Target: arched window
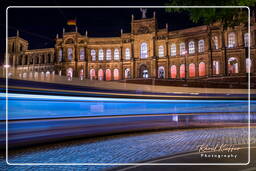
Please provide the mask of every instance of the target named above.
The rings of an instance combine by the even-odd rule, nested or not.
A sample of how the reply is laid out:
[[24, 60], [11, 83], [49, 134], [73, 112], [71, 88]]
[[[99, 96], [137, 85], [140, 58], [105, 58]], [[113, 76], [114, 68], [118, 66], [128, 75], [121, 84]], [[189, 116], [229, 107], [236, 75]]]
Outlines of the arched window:
[[158, 52], [159, 57], [164, 57], [164, 46], [162, 44], [160, 47], [159, 45]]
[[199, 40], [198, 45], [198, 52], [201, 52], [199, 53], [204, 52], [205, 49], [204, 45], [205, 47], [204, 42], [204, 40]]
[[114, 69], [114, 75], [113, 73], [114, 77], [114, 80], [119, 80], [119, 70], [118, 69]]
[[228, 64], [228, 68], [229, 74], [232, 74], [240, 72], [238, 70], [238, 62], [237, 58], [231, 57], [230, 59], [229, 57]]
[[251, 59], [247, 58], [246, 58], [246, 73], [252, 72], [251, 71], [251, 62], [252, 64]]
[[216, 50], [218, 49], [218, 37], [217, 36], [213, 36], [212, 38], [213, 44], [213, 49]]
[[149, 78], [149, 71], [147, 65], [144, 64], [140, 66], [140, 70], [139, 77], [142, 78]]
[[98, 72], [98, 80], [103, 80], [104, 78], [104, 74], [103, 69], [99, 69]]
[[181, 64], [180, 67], [180, 78], [185, 78], [185, 64]]
[[141, 44], [140, 52], [141, 58], [147, 58], [148, 56], [148, 49], [147, 42], [146, 44], [145, 42]]
[[104, 53], [103, 49], [100, 49], [99, 52], [98, 56], [98, 60], [101, 61], [104, 59]]
[[71, 61], [73, 57], [73, 48], [68, 48], [68, 60]]
[[130, 48], [126, 48], [125, 51], [125, 58], [126, 60], [130, 60], [131, 56], [130, 52]]
[[214, 60], [213, 63], [213, 73], [214, 75], [218, 75], [220, 73], [219, 70], [219, 61]]
[[95, 61], [96, 59], [96, 52], [93, 48], [91, 51], [91, 55], [92, 61]]
[[114, 60], [119, 60], [120, 56], [119, 54], [119, 50], [116, 48], [115, 47], [114, 54]]
[[196, 64], [193, 63], [189, 64], [189, 77], [195, 77], [195, 65]]
[[106, 60], [111, 60], [112, 57], [111, 53], [111, 49], [107, 49], [106, 54]]
[[190, 41], [189, 44], [189, 54], [191, 54], [195, 53], [195, 45], [194, 41]]
[[186, 54], [185, 43], [180, 43], [180, 55], [185, 55]]
[[85, 53], [84, 48], [80, 48], [80, 60], [82, 60], [82, 62], [85, 58]]
[[91, 69], [90, 72], [90, 79], [92, 80], [96, 78], [96, 76], [95, 69]]
[[63, 52], [61, 48], [59, 50], [58, 58], [58, 62], [62, 62], [62, 60]]
[[228, 48], [234, 48], [236, 44], [235, 38], [235, 34], [236, 33], [232, 32], [228, 34]]
[[127, 79], [131, 78], [130, 70], [131, 69], [127, 68], [125, 70], [125, 79]]
[[200, 62], [199, 65], [199, 76], [201, 77], [206, 75], [206, 66], [204, 62]]
[[248, 33], [245, 33], [244, 36], [244, 47], [248, 47], [248, 42], [249, 36], [248, 38]]
[[171, 72], [171, 78], [176, 78], [177, 76], [177, 72], [176, 65], [172, 65], [170, 71], [171, 69], [170, 74]]
[[165, 70], [163, 66], [160, 66], [158, 69], [158, 78], [162, 79], [165, 78]]
[[112, 70], [108, 69], [106, 71], [106, 80], [109, 81], [111, 80], [111, 71]]
[[68, 81], [71, 81], [73, 76], [73, 69], [72, 68], [68, 68], [66, 71], [66, 73]]
[[171, 44], [171, 56], [176, 56], [176, 44], [172, 43], [174, 44]]

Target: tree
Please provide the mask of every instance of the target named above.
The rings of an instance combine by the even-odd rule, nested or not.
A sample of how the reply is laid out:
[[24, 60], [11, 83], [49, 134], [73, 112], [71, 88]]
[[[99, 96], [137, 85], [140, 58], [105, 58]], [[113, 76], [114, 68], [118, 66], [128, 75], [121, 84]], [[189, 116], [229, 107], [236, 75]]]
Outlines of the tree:
[[[201, 22], [209, 26], [213, 23], [218, 22], [220, 22], [222, 26], [221, 28], [222, 34], [222, 41], [225, 57], [225, 75], [227, 75], [227, 70], [226, 49], [224, 40], [224, 34], [225, 30], [229, 27], [233, 27], [238, 25], [243, 24], [247, 25], [248, 21], [248, 9], [246, 8], [166, 8], [166, 12], [177, 12], [179, 13], [184, 12], [188, 12], [189, 14], [190, 20], [195, 23]], [[246, 6], [250, 7], [251, 13], [254, 17], [255, 15], [256, 7], [256, 0], [224, 0], [220, 1], [212, 0], [199, 0], [195, 1], [191, 0], [169, 0], [171, 1], [165, 5], [170, 6], [224, 6]], [[210, 44], [210, 49], [211, 47], [211, 30], [208, 35], [208, 37]], [[212, 60], [212, 53], [210, 63], [211, 73], [213, 73]], [[211, 53], [211, 48], [210, 51]]]

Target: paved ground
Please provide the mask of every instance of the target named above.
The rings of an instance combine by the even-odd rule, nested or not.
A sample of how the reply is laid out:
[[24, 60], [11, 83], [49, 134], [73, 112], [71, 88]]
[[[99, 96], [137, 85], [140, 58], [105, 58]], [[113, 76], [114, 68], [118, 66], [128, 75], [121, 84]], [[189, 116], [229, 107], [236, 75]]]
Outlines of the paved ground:
[[[215, 129], [201, 129], [187, 130], [165, 131], [133, 134], [96, 138], [71, 141], [61, 143], [35, 147], [27, 149], [23, 149], [11, 151], [9, 155], [9, 162], [14, 163], [88, 163], [92, 162], [97, 163], [128, 163], [145, 161], [149, 161], [161, 157], [194, 151], [198, 151], [198, 145], [207, 144], [213, 146], [219, 144], [230, 144], [241, 145], [247, 143], [247, 128], [217, 128]], [[0, 170], [46, 170], [101, 170], [120, 168], [117, 166], [40, 166], [7, 166], [2, 159]], [[256, 145], [256, 128], [252, 128], [251, 131], [251, 144]]]
[[[214, 93], [235, 94], [247, 94], [249, 90], [245, 89], [235, 89], [215, 88], [199, 88], [185, 87], [165, 86], [145, 85], [126, 83], [122, 83], [114, 81], [107, 81], [89, 80], [87, 79], [83, 80], [79, 80], [79, 78], [73, 78], [72, 81], [67, 81], [67, 77], [55, 75], [53, 78], [46, 80], [40, 79], [36, 80], [36, 81], [56, 83], [65, 84], [76, 85], [89, 86], [107, 89], [131, 90], [140, 91], [154, 92], [165, 93], [175, 93], [179, 94], [184, 93]], [[252, 89], [250, 93], [256, 93], [256, 89]], [[15, 79], [21, 79], [17, 76], [15, 76], [11, 77]], [[27, 78], [26, 80], [30, 80], [35, 81], [35, 79], [31, 79]]]

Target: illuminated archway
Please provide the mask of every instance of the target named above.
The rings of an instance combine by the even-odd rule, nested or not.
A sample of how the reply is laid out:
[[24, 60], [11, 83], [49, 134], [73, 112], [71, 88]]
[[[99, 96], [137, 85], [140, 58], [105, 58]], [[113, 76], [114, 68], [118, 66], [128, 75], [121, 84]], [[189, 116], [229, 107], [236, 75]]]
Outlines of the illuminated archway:
[[200, 62], [199, 65], [199, 76], [201, 77], [206, 75], [206, 66], [204, 62]]
[[195, 77], [195, 65], [196, 64], [193, 63], [189, 64], [189, 77]]
[[72, 80], [73, 74], [73, 69], [72, 68], [68, 68], [66, 72], [67, 79], [70, 81]]
[[90, 72], [90, 80], [96, 79], [96, 74], [95, 69], [91, 69]]
[[106, 80], [109, 81], [111, 80], [111, 71], [112, 70], [108, 69], [106, 71]]
[[98, 80], [104, 80], [104, 74], [103, 69], [99, 69], [98, 72]]
[[171, 77], [172, 78], [176, 78], [177, 76], [177, 72], [176, 65], [172, 65], [170, 69]]
[[119, 80], [119, 70], [118, 69], [114, 69], [114, 75], [113, 73], [114, 77], [114, 80]]
[[181, 64], [183, 65], [180, 65], [180, 78], [185, 78], [185, 64]]
[[127, 68], [125, 70], [125, 79], [127, 79], [131, 78], [131, 75], [130, 70], [131, 69]]
[[228, 64], [228, 68], [229, 74], [234, 74], [239, 72], [238, 69], [238, 62], [237, 58], [233, 57], [231, 57], [230, 59], [229, 57]]

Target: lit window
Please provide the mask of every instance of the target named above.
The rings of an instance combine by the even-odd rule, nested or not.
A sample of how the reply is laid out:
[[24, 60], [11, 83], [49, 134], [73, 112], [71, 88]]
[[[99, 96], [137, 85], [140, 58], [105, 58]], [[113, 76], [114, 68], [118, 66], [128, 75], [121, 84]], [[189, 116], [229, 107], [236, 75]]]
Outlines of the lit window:
[[111, 50], [109, 49], [107, 49], [106, 54], [106, 60], [111, 60], [112, 55], [111, 54]]
[[176, 44], [173, 43], [171, 46], [171, 56], [176, 56]]
[[252, 64], [251, 59], [247, 58], [246, 58], [246, 73], [252, 72], [251, 71], [251, 62]]
[[244, 46], [247, 47], [248, 47], [248, 33], [245, 33], [244, 36]]
[[229, 57], [228, 64], [228, 68], [229, 74], [232, 74], [240, 72], [238, 70], [238, 62], [237, 58], [233, 57], [231, 57], [230, 59]]
[[198, 51], [200, 52], [204, 52], [205, 48], [204, 50], [204, 40], [199, 40], [198, 45]]
[[180, 55], [185, 55], [186, 54], [185, 43], [180, 43]]
[[147, 58], [148, 56], [148, 50], [147, 43], [143, 43], [142, 42], [140, 51], [141, 53], [141, 58]]
[[93, 61], [97, 60], [96, 59], [96, 52], [93, 48], [91, 51], [92, 62]]
[[85, 58], [85, 53], [84, 48], [80, 48], [80, 60], [84, 60]]
[[195, 53], [195, 45], [194, 41], [190, 41], [189, 44], [189, 54], [191, 54]]
[[130, 48], [126, 48], [125, 53], [125, 58], [126, 60], [130, 60], [131, 55], [130, 52]]
[[214, 75], [218, 75], [220, 73], [219, 70], [219, 61], [213, 61], [213, 73]]
[[116, 48], [114, 51], [114, 60], [119, 60], [119, 50]]
[[159, 58], [160, 57], [164, 57], [164, 48], [161, 44], [161, 46], [159, 46], [158, 51]]
[[104, 54], [103, 49], [100, 49], [99, 52], [98, 56], [98, 60], [101, 61], [104, 59]]
[[213, 36], [212, 40], [213, 38], [213, 49], [217, 50], [218, 48], [218, 37], [217, 36]]
[[72, 48], [68, 48], [68, 60], [72, 60], [73, 54], [73, 49]]
[[61, 62], [62, 60], [62, 53], [63, 55], [62, 49], [59, 49], [59, 56], [58, 61]]
[[234, 48], [236, 43], [235, 40], [235, 33], [233, 32], [231, 33], [229, 33], [228, 36], [228, 47], [230, 48]]

